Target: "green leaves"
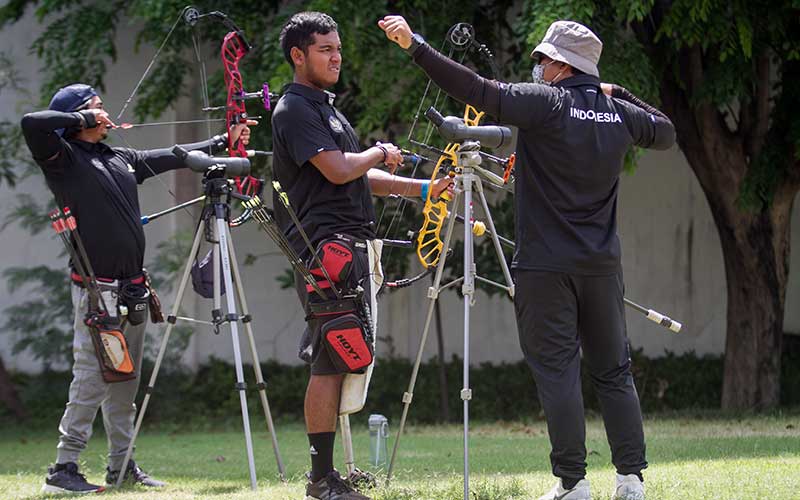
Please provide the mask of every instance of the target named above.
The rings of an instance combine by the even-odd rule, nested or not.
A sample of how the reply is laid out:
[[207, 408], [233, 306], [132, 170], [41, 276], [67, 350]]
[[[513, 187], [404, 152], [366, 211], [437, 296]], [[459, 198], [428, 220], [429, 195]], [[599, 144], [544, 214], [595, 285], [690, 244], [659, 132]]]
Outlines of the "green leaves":
[[[41, 88], [41, 98], [43, 102], [48, 102], [53, 93], [60, 87], [77, 82], [84, 82], [102, 90], [108, 61], [116, 61], [116, 48], [115, 44], [116, 24], [125, 4], [123, 1], [95, 2], [90, 7], [78, 8], [71, 8], [48, 24], [43, 33], [35, 39], [31, 47], [33, 52], [43, 61], [46, 68], [45, 81]], [[41, 19], [50, 18], [65, 9], [66, 4], [62, 2], [43, 2], [36, 13]]]
[[517, 32], [524, 32], [526, 45], [531, 46], [528, 52], [541, 41], [551, 23], [557, 20], [573, 20], [590, 26], [596, 9], [596, 2], [592, 0], [535, 0], [525, 3], [522, 17]]

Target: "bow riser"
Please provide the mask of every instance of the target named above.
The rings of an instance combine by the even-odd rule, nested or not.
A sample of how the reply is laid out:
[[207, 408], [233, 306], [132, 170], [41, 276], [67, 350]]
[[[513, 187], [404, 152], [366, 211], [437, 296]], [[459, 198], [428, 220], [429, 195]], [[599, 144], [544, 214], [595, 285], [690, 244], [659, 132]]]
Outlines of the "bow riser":
[[248, 53], [248, 48], [242, 41], [239, 35], [235, 32], [230, 32], [225, 36], [221, 50], [221, 57], [224, 68], [224, 78], [227, 89], [226, 119], [229, 135], [229, 155], [233, 157], [247, 157], [247, 153], [243, 144], [239, 141], [234, 142], [230, 135], [230, 128], [234, 125], [247, 121], [247, 113], [244, 100], [238, 98], [243, 92], [242, 78], [238, 68], [239, 61]]
[[[423, 223], [419, 231], [417, 241], [417, 255], [422, 265], [426, 268], [436, 266], [439, 260], [444, 243], [441, 238], [441, 230], [449, 213], [447, 204], [452, 200], [445, 190], [437, 201], [433, 199], [432, 189], [429, 190], [423, 211]], [[445, 174], [453, 178], [455, 174], [454, 170], [458, 165], [457, 151], [460, 147], [460, 143], [449, 143], [440, 156], [434, 169], [430, 181], [432, 187], [440, 171], [444, 169], [445, 163], [452, 165]], [[477, 126], [484, 115], [471, 105], [466, 105], [464, 116], [464, 123], [469, 126]]]

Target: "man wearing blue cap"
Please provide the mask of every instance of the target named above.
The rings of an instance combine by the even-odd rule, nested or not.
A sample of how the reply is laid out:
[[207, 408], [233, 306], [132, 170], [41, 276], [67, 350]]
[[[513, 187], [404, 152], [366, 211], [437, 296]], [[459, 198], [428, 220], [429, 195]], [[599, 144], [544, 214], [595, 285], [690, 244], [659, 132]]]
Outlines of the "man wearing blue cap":
[[[104, 296], [118, 297], [126, 285], [144, 283], [143, 262], [145, 239], [141, 223], [137, 185], [152, 176], [185, 166], [169, 149], [138, 150], [108, 146], [102, 142], [115, 125], [103, 107], [102, 99], [90, 85], [72, 84], [59, 90], [53, 97], [47, 110], [26, 114], [20, 123], [28, 146], [59, 206], [70, 208], [78, 223], [80, 235]], [[134, 403], [143, 351], [146, 319], [135, 324], [132, 316], [121, 315], [123, 330], [136, 371], [136, 377], [128, 381], [109, 383], [104, 379], [89, 329], [83, 322], [89, 302], [80, 275], [72, 268], [72, 299], [74, 308], [73, 375], [67, 405], [59, 426], [60, 435], [55, 465], [49, 468], [43, 491], [51, 493], [89, 493], [103, 491], [104, 487], [89, 483], [78, 470], [79, 455], [87, 446], [98, 409], [102, 410], [109, 448], [106, 484], [115, 484], [133, 432], [136, 408]], [[127, 481], [149, 487], [161, 487], [165, 484], [148, 476], [131, 460], [125, 473]], [[182, 146], [188, 150], [205, 150], [211, 154], [224, 150], [227, 145], [227, 136], [219, 135], [206, 141]], [[243, 124], [233, 128], [231, 133], [245, 144], [249, 141], [249, 128]], [[118, 315], [116, 304], [108, 304], [109, 315]]]
[[495, 117], [501, 122], [518, 127], [515, 203], [516, 250], [512, 264], [516, 289], [514, 300], [521, 348], [535, 379], [538, 395], [545, 413], [552, 450], [550, 458], [557, 484], [538, 500], [591, 500], [591, 491], [586, 475], [585, 425], [580, 373], [581, 352], [599, 399], [614, 466], [617, 471], [613, 500], [644, 500], [643, 470], [647, 465], [641, 411], [633, 379], [625, 324], [620, 245], [616, 230], [617, 194], [624, 157], [631, 145], [662, 150], [674, 145], [675, 129], [666, 115], [616, 85], [601, 84], [597, 67], [603, 44], [589, 28], [573, 21], [554, 21], [538, 46], [532, 51], [534, 83], [505, 83], [485, 79], [434, 50], [399, 16], [388, 16], [378, 22], [388, 38], [398, 44], [446, 93]]

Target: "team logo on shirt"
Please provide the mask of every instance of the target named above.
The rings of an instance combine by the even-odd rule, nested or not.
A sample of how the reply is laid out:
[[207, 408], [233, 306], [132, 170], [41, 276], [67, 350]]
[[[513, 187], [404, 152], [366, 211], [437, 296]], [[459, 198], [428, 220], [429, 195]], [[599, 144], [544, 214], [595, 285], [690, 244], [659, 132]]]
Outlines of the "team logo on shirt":
[[332, 131], [338, 134], [342, 133], [343, 131], [343, 127], [341, 121], [337, 118], [335, 116], [331, 115], [329, 118], [329, 125]]
[[135, 173], [136, 172], [132, 165], [129, 163], [127, 163], [127, 166], [128, 172], [133, 173]]

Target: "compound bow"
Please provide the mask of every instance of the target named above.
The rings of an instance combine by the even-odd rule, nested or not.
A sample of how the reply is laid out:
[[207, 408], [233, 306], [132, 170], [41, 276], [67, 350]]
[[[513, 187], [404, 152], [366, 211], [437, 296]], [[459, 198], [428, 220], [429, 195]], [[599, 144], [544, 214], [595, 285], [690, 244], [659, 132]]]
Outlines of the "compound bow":
[[[448, 204], [452, 201], [450, 195], [445, 191], [437, 199], [429, 188], [422, 212], [423, 221], [416, 238], [417, 245], [416, 252], [424, 271], [414, 277], [385, 283], [386, 287], [397, 288], [409, 286], [432, 272], [439, 260], [444, 244], [441, 238], [441, 230], [449, 212]], [[407, 139], [411, 144], [440, 153], [429, 180], [432, 185], [441, 175], [453, 178], [456, 174], [458, 143], [450, 143], [443, 151], [428, 145], [434, 130], [429, 122], [422, 141], [415, 141], [413, 136], [432, 83], [429, 79], [416, 111]], [[462, 22], [454, 25], [450, 28], [440, 50], [443, 50], [447, 43], [450, 47], [447, 56], [451, 58], [455, 51], [461, 51], [462, 55], [459, 62], [463, 62], [469, 49], [474, 49], [485, 58], [491, 69], [494, 78], [498, 77], [499, 71], [492, 53], [486, 45], [477, 41], [473, 25]], [[470, 105], [466, 105], [464, 119], [466, 125], [478, 125], [484, 114]], [[403, 198], [400, 203], [400, 208], [395, 213], [387, 227], [387, 236], [396, 219], [401, 218], [406, 206], [407, 199]], [[504, 181], [509, 179], [514, 161], [514, 155], [505, 160]], [[438, 89], [433, 105], [435, 108], [441, 95], [441, 89]], [[410, 177], [414, 177], [420, 162], [416, 162]]]
[[[248, 42], [243, 32], [225, 13], [218, 11], [202, 13], [192, 6], [186, 6], [167, 34], [116, 118], [118, 122], [135, 96], [173, 32], [182, 21], [192, 28], [203, 18], [213, 19], [221, 22], [229, 31], [223, 39], [220, 53], [227, 96], [225, 106], [209, 107], [208, 87], [204, 65], [201, 64], [202, 91], [204, 102], [203, 112], [225, 111], [225, 126], [228, 137], [228, 154], [232, 157], [247, 157], [265, 153], [246, 149], [242, 141], [232, 141], [231, 129], [238, 124], [247, 123], [248, 117], [245, 100], [260, 99], [263, 103], [265, 111], [271, 111], [271, 100], [277, 98], [276, 94], [270, 93], [268, 85], [264, 82], [260, 90], [252, 92], [245, 92], [239, 66], [240, 62], [252, 48]], [[238, 192], [248, 196], [259, 195], [263, 191], [264, 181], [248, 174], [245, 178], [235, 177], [234, 183]], [[232, 227], [240, 226], [252, 216], [252, 210], [245, 208], [243, 213], [229, 222]], [[192, 38], [197, 60], [201, 62], [197, 40], [193, 30]], [[160, 122], [159, 125], [194, 123], [201, 120], [184, 120], [172, 122]], [[135, 126], [130, 124], [121, 124], [118, 129], [127, 129]], [[145, 163], [146, 167], [153, 173], [153, 169]], [[176, 195], [167, 187], [174, 199]], [[121, 133], [122, 140], [128, 144]], [[209, 124], [212, 119], [205, 119]], [[141, 126], [149, 124], [137, 124]]]

